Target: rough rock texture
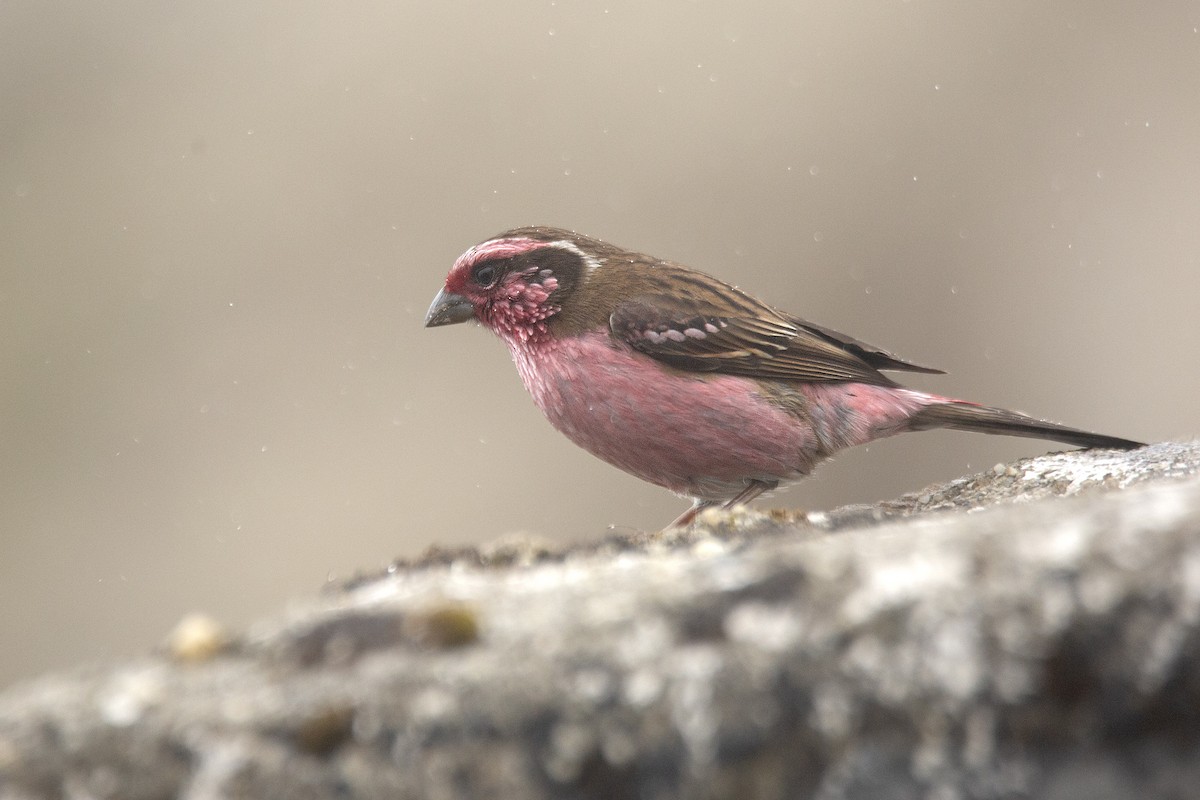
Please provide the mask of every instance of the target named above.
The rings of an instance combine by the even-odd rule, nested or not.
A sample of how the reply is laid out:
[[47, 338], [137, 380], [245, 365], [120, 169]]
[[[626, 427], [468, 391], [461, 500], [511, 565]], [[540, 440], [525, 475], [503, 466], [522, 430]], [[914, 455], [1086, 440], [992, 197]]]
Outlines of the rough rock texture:
[[44, 678], [0, 695], [0, 799], [21, 798], [570, 798], [783, 797], [1096, 798], [1200, 797], [1200, 445], [1160, 444], [1131, 453], [1067, 453], [1029, 460], [879, 505], [814, 515], [709, 513], [689, 532], [627, 536], [562, 550], [515, 541], [480, 550], [440, 551], [375, 577], [362, 577], [228, 642], [205, 624], [178, 635], [171, 648], [133, 663]]

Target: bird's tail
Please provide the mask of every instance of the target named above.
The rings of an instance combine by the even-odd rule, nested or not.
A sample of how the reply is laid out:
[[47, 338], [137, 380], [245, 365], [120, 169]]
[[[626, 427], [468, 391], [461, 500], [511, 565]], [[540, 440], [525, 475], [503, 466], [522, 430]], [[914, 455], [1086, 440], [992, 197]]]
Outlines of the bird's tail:
[[1018, 436], [1050, 440], [1085, 448], [1098, 448], [1127, 450], [1142, 447], [1143, 443], [1122, 438], [1093, 433], [1034, 418], [1016, 412], [954, 400], [932, 404], [920, 409], [910, 418], [909, 429], [914, 431], [943, 428], [990, 434]]

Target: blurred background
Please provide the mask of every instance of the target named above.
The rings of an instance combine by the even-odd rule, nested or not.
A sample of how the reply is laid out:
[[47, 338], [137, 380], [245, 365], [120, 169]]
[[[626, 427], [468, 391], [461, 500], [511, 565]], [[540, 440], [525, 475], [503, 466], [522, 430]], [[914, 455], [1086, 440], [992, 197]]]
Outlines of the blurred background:
[[[556, 434], [526, 396], [502, 343], [472, 325], [425, 331], [421, 318], [454, 258], [471, 244], [518, 224], [562, 225], [707, 270], [796, 313], [951, 373], [910, 378], [909, 384], [1138, 439], [1190, 438], [1198, 429], [1200, 251], [1200, 5], [1190, 0], [1136, 4], [1099, 0], [976, 2], [545, 2], [172, 3], [9, 0], [0, 6], [0, 687], [40, 671], [146, 652], [185, 612], [207, 611], [236, 629], [333, 580], [380, 569], [394, 557], [521, 532], [559, 540], [601, 537], [609, 527], [658, 529], [686, 503], [604, 465]], [[892, 439], [842, 456], [802, 485], [758, 504], [817, 508], [882, 499], [1056, 446], [944, 432]]]

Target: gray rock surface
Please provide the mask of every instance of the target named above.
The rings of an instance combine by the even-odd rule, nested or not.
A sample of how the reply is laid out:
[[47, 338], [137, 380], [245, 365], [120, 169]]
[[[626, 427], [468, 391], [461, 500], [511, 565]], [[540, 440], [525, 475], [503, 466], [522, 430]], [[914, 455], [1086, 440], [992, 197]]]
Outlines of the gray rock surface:
[[0, 695], [0, 799], [47, 798], [623, 798], [916, 798], [1200, 798], [1200, 445], [1166, 443], [1129, 453], [1075, 452], [1028, 460], [886, 503], [817, 514], [707, 513], [692, 531], [619, 536], [562, 550], [518, 540], [476, 550], [442, 551], [325, 593], [229, 641], [209, 628], [135, 662], [45, 677]]

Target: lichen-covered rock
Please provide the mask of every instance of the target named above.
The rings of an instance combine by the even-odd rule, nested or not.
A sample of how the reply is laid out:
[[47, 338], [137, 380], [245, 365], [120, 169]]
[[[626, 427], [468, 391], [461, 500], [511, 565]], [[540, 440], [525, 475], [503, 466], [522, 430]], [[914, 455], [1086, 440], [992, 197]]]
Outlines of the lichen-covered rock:
[[260, 798], [693, 797], [1048, 798], [1189, 797], [1200, 790], [1200, 445], [1160, 444], [1130, 453], [1075, 452], [1032, 459], [879, 505], [817, 514], [706, 514], [691, 531], [618, 537], [569, 549], [519, 542], [431, 555], [317, 597], [281, 618], [184, 659], [172, 648], [132, 663], [44, 678], [0, 695], [0, 800], [43, 798]]

